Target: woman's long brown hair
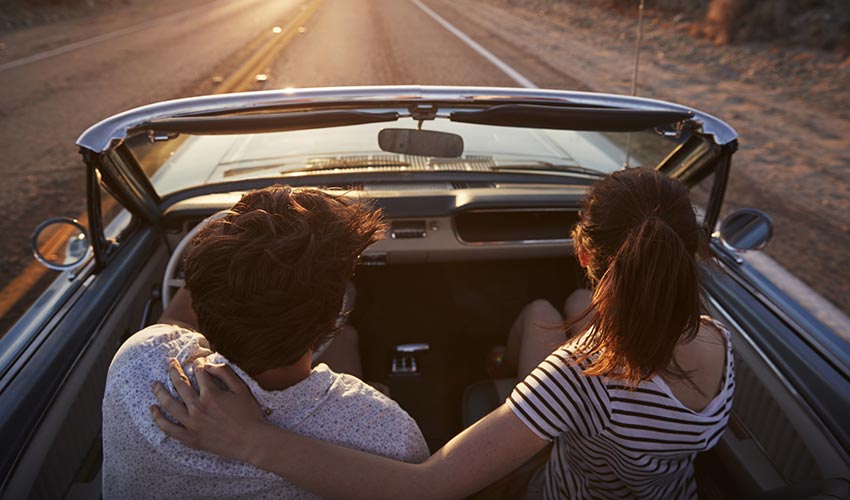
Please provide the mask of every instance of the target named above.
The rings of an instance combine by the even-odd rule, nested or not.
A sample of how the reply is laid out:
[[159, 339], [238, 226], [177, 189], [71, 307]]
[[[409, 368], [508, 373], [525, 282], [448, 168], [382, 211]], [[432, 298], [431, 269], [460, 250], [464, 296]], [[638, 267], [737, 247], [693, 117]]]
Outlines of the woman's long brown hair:
[[575, 250], [585, 258], [588, 277], [594, 285], [592, 306], [568, 327], [588, 318], [588, 330], [578, 343], [579, 359], [590, 361], [585, 370], [586, 375], [602, 375], [615, 377], [635, 386], [641, 381], [660, 373], [686, 377], [673, 361], [673, 353], [678, 341], [692, 339], [699, 329], [700, 291], [696, 255], [702, 248], [703, 232], [697, 222], [686, 187], [654, 170], [635, 168], [617, 172], [596, 183], [588, 193], [580, 222], [573, 230]]

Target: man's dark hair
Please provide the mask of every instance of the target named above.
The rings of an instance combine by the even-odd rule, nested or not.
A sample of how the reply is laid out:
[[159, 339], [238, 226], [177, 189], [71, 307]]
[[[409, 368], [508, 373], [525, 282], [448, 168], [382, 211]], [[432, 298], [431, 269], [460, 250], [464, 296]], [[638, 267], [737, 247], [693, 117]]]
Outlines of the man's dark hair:
[[332, 335], [348, 281], [354, 269], [355, 261], [363, 250], [378, 239], [383, 228], [381, 213], [368, 203], [314, 189], [276, 185], [246, 194], [224, 218], [213, 221], [196, 235], [185, 258], [185, 278], [200, 329], [213, 348], [252, 376], [272, 368], [290, 365], [300, 359], [308, 349], [317, 347]]

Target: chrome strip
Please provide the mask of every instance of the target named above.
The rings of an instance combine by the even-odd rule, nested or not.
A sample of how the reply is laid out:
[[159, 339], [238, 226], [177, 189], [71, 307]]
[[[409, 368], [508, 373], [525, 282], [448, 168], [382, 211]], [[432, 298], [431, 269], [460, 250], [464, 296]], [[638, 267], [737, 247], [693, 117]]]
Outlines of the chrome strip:
[[[850, 375], [847, 364], [843, 360], [839, 359], [818, 339], [796, 319], [777, 304], [777, 300], [763, 291], [765, 287], [752, 283], [753, 278], [772, 284], [774, 283], [757, 269], [753, 269], [760, 277], [752, 276], [753, 271], [745, 269], [734, 269], [721, 258], [717, 260], [718, 264], [727, 271], [727, 275], [754, 297], [763, 305], [784, 322], [815, 352], [821, 356], [837, 371], [846, 376]], [[727, 251], [725, 255], [734, 259], [737, 264], [741, 265], [747, 262], [737, 250]], [[829, 327], [821, 323], [822, 327], [834, 334], [840, 336]], [[820, 319], [813, 317], [814, 322], [819, 323]], [[742, 274], [750, 274], [749, 278]]]
[[572, 248], [573, 239], [549, 239], [527, 240], [515, 240], [495, 241], [473, 242], [468, 242], [459, 237], [461, 236], [456, 234], [457, 239], [461, 244], [469, 246], [494, 246], [517, 245], [523, 245], [527, 244], [532, 245], [543, 245], [547, 244], [556, 245], [564, 245], [568, 244]]
[[804, 402], [796, 389], [772, 361], [757, 344], [723, 307], [711, 295], [706, 295], [712, 305], [723, 317], [723, 322], [735, 330], [759, 356], [762, 360], [795, 398], [800, 403], [805, 407], [809, 405]]
[[380, 104], [405, 107], [412, 102], [433, 101], [469, 104], [474, 103], [491, 104], [520, 101], [544, 104], [575, 104], [649, 110], [678, 111], [690, 111], [694, 113], [694, 119], [702, 123], [703, 133], [713, 136], [717, 144], [724, 145], [738, 139], [735, 130], [725, 122], [709, 114], [663, 101], [645, 98], [585, 92], [512, 88], [427, 86], [364, 86], [360, 87], [337, 87], [275, 90], [204, 96], [165, 101], [140, 107], [112, 116], [89, 128], [77, 139], [77, 145], [98, 153], [114, 147], [127, 137], [128, 130], [152, 120], [181, 116], [242, 111], [263, 107], [307, 105], [354, 104], [361, 103], [373, 107]]
[[475, 213], [512, 212], [571, 212], [578, 213], [580, 209], [574, 208], [544, 207], [537, 208], [535, 207], [501, 208], [493, 207], [495, 208], [480, 208], [467, 210], [463, 212], [464, 214]]

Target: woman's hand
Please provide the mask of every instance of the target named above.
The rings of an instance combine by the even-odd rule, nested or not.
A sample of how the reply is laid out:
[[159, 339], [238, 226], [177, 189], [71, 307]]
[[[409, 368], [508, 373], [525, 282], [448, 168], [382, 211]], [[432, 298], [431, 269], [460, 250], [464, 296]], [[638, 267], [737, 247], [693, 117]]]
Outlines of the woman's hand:
[[[158, 381], [153, 384], [153, 391], [161, 407], [154, 405], [149, 409], [157, 426], [167, 434], [189, 446], [234, 459], [245, 460], [251, 454], [250, 445], [254, 440], [248, 438], [254, 430], [259, 431], [269, 426], [249, 388], [228, 366], [207, 364], [200, 360], [195, 362], [194, 371], [200, 391], [196, 392], [179, 363], [172, 359], [169, 364], [169, 376], [183, 402], [176, 400]], [[213, 376], [227, 386], [224, 390], [214, 381]], [[163, 410], [179, 422], [175, 424], [165, 416]]]

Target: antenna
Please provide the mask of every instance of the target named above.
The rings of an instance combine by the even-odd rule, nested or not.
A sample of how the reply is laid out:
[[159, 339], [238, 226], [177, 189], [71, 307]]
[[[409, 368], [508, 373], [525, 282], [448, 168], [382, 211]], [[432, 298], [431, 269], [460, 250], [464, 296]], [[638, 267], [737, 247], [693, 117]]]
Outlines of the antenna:
[[[635, 57], [633, 77], [631, 93], [632, 96], [637, 96], [637, 92], [639, 68], [640, 52], [642, 40], [643, 25], [644, 3], [645, 0], [640, 0], [639, 7], [638, 25], [635, 52]], [[632, 133], [628, 132], [627, 139], [626, 156], [623, 168], [629, 168]]]

